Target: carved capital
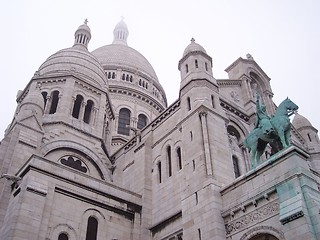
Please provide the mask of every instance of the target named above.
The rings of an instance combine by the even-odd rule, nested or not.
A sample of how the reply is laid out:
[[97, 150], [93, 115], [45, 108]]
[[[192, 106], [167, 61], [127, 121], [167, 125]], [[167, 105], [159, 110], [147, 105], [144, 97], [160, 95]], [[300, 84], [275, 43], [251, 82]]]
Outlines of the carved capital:
[[200, 118], [205, 117], [207, 116], [207, 112], [206, 111], [203, 111], [199, 112], [199, 114]]

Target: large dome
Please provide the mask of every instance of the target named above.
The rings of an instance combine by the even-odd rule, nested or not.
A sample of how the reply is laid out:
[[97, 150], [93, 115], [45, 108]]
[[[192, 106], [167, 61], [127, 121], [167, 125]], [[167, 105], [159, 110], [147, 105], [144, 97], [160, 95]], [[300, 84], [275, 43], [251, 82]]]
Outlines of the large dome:
[[59, 74], [72, 74], [81, 78], [83, 78], [91, 83], [100, 87], [106, 85], [105, 73], [102, 67], [94, 56], [84, 48], [75, 46], [73, 47], [61, 50], [54, 54], [49, 57], [40, 67], [38, 71], [40, 76], [53, 76]]
[[132, 72], [136, 72], [144, 74], [153, 80], [159, 81], [158, 80], [157, 76], [153, 68], [146, 58], [140, 53], [134, 49], [126, 45], [122, 44], [112, 44], [103, 46], [93, 51], [92, 54], [97, 57], [99, 61], [103, 66], [107, 66], [115, 69], [119, 68], [128, 70]]

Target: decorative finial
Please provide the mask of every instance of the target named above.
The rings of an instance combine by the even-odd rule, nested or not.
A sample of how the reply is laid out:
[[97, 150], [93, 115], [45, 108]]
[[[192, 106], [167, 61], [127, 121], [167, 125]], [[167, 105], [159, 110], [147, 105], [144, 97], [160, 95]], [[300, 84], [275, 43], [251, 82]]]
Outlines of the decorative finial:
[[191, 42], [195, 42], [195, 40], [192, 36], [191, 41]]
[[88, 20], [89, 19], [85, 19], [84, 24], [86, 24], [87, 26]]
[[248, 60], [254, 60], [251, 54], [248, 53], [246, 56]]

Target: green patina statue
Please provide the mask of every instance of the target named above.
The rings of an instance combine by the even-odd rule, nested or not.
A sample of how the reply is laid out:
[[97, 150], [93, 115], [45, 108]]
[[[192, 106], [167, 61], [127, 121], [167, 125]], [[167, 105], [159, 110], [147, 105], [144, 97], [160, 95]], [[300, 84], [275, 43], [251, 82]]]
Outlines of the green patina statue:
[[271, 118], [266, 112], [266, 108], [264, 104], [260, 104], [260, 97], [261, 96], [257, 95], [256, 108], [256, 112], [257, 118], [256, 122], [255, 127], [250, 133], [247, 137], [244, 142], [245, 147], [249, 148], [252, 166], [255, 167], [261, 163], [260, 157], [264, 152], [267, 145], [269, 143], [272, 149], [272, 152], [276, 152], [282, 149], [287, 148], [290, 144], [290, 130], [291, 126], [289, 118], [299, 107], [288, 98], [283, 101], [282, 102], [277, 109], [275, 114]]

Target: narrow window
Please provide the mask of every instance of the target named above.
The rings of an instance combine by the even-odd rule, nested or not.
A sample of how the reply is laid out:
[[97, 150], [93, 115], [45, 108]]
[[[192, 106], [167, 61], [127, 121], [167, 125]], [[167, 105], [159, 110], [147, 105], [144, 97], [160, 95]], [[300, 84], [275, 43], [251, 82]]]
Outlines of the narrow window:
[[137, 127], [139, 129], [140, 129], [144, 128], [147, 124], [147, 117], [143, 114], [139, 114], [138, 118]]
[[310, 142], [312, 142], [311, 138], [310, 133], [306, 134], [308, 135], [308, 138]]
[[236, 178], [240, 176], [240, 172], [239, 167], [238, 160], [234, 155], [232, 158], [233, 162], [234, 172]]
[[184, 65], [186, 66], [186, 73], [188, 73], [189, 72], [188, 65], [189, 64]]
[[191, 110], [191, 101], [189, 96], [187, 99], [188, 112], [189, 111]]
[[56, 113], [57, 108], [59, 100], [59, 90], [58, 92], [57, 90], [53, 92], [51, 98], [51, 107], [49, 113], [49, 114], [53, 114]]
[[112, 79], [115, 79], [115, 72], [113, 72], [112, 75]]
[[126, 77], [126, 81], [129, 81], [129, 75], [127, 73]]
[[80, 110], [83, 99], [84, 98], [80, 95], [78, 95], [77, 94], [76, 99], [74, 103], [72, 114], [73, 117], [78, 119], [79, 117]]
[[195, 166], [196, 168], [195, 161], [196, 160], [192, 160], [193, 170], [194, 172], [195, 170]]
[[126, 109], [127, 108], [122, 108], [119, 113], [118, 126], [118, 133], [121, 134], [129, 136], [129, 134], [130, 130], [128, 126], [130, 126], [130, 120], [131, 114], [130, 110]]
[[108, 79], [112, 78], [111, 77], [111, 72], [109, 72], [108, 75]]
[[205, 70], [208, 71], [208, 65], [209, 64], [205, 63]]
[[133, 82], [133, 78], [131, 74], [130, 78], [130, 82]]
[[160, 160], [157, 164], [158, 171], [159, 183], [163, 182], [162, 181], [161, 168], [161, 164]]
[[80, 38], [80, 42], [79, 43], [83, 42], [82, 41], [83, 35], [81, 33]]
[[86, 235], [86, 240], [96, 240], [97, 238], [98, 223], [97, 219], [91, 216], [91, 217], [88, 218], [87, 230]]
[[214, 100], [214, 96], [212, 95], [211, 94], [211, 99], [212, 107], [215, 108]]
[[65, 233], [60, 233], [58, 237], [58, 240], [68, 240], [69, 239], [67, 234]]
[[142, 80], [140, 78], [139, 80], [139, 86], [141, 86], [141, 84]]
[[181, 153], [181, 149], [179, 146], [177, 149], [178, 166], [178, 169], [181, 170], [182, 168], [182, 162]]
[[46, 107], [47, 99], [47, 92], [43, 92], [40, 94], [42, 94], [44, 102], [44, 109]]
[[196, 58], [195, 63], [195, 67], [198, 68], [198, 62]]
[[199, 227], [198, 232], [199, 240], [201, 240], [201, 231]]
[[122, 80], [125, 80], [125, 74], [122, 75]]
[[88, 100], [85, 108], [83, 119], [84, 122], [89, 124], [90, 122], [91, 115], [93, 107], [94, 104], [92, 100]]
[[146, 81], [146, 89], [148, 89], [148, 83]]
[[190, 139], [192, 142], [193, 138], [193, 134], [191, 130], [190, 132]]
[[167, 154], [168, 166], [168, 174], [170, 178], [172, 175], [172, 168], [171, 153], [171, 148], [169, 145], [166, 150], [167, 150]]
[[197, 206], [199, 202], [198, 196], [198, 193], [196, 192], [195, 191], [196, 204]]

